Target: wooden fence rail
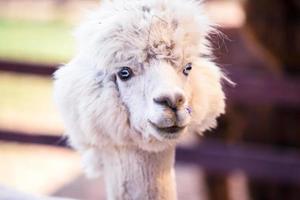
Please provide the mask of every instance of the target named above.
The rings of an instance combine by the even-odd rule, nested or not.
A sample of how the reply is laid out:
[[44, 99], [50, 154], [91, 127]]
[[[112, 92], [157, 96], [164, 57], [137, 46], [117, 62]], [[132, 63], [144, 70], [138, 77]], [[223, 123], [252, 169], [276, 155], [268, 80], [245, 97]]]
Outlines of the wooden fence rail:
[[19, 73], [35, 75], [46, 76], [51, 76], [57, 68], [58, 64], [52, 64], [34, 63], [18, 62], [14, 61], [0, 60], [0, 71], [12, 72]]
[[[200, 167], [211, 173], [223, 175], [229, 174], [238, 170], [244, 172], [248, 177], [260, 180], [277, 181], [281, 183], [290, 183], [300, 185], [300, 152], [295, 151], [283, 150], [279, 151], [275, 148], [258, 146], [254, 146], [242, 144], [233, 144], [229, 145], [216, 140], [210, 140], [204, 139], [200, 145], [189, 148], [185, 148], [181, 147], [177, 148], [176, 159], [178, 163], [195, 165]], [[34, 134], [0, 130], [0, 140], [5, 141], [26, 143], [69, 148], [65, 137], [40, 134]]]
[[[253, 72], [244, 70], [232, 70], [232, 69], [227, 72], [232, 80], [236, 83], [235, 87], [229, 85], [225, 83], [225, 87], [226, 93], [230, 102], [234, 103], [250, 105], [260, 105], [269, 104], [278, 105], [286, 107], [296, 107], [300, 108], [300, 78], [289, 79], [282, 77], [273, 77], [269, 75], [261, 75], [253, 74]], [[45, 65], [47, 64], [27, 63], [0, 60], [0, 71], [12, 72], [45, 76], [51, 76], [57, 68], [57, 65], [53, 64]]]

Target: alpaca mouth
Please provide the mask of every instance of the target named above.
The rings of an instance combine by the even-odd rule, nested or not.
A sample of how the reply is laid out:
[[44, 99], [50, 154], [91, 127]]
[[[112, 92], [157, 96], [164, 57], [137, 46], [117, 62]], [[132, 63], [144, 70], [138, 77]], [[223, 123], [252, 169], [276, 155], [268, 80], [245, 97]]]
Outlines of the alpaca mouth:
[[154, 123], [149, 120], [149, 122], [152, 126], [153, 127], [160, 133], [167, 136], [168, 138], [173, 137], [170, 135], [176, 135], [182, 131], [182, 130], [186, 128], [186, 126], [181, 127], [179, 126], [174, 125], [169, 127], [160, 127], [158, 126]]
[[184, 129], [184, 127], [172, 126], [171, 127], [161, 128], [157, 128], [158, 130], [162, 132], [170, 133], [173, 134], [171, 133], [176, 133]]

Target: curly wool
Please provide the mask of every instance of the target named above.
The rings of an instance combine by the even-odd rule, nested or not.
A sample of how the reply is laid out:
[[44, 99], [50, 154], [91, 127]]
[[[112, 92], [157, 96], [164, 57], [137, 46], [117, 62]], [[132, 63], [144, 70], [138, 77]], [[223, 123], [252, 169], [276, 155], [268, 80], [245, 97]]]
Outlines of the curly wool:
[[[224, 101], [225, 97], [222, 89], [221, 80], [224, 76], [215, 63], [211, 61], [208, 35], [213, 29], [202, 8], [201, 3], [191, 0], [117, 0], [112, 2], [106, 0], [101, 7], [93, 12], [89, 16], [76, 31], [77, 47], [77, 53], [69, 63], [61, 67], [55, 74], [54, 97], [64, 121], [66, 132], [70, 139], [71, 144], [83, 154], [84, 161], [93, 175], [98, 174], [101, 168], [101, 154], [103, 149], [113, 146], [133, 146], [149, 151], [161, 151], [170, 146], [175, 145], [178, 139], [166, 140], [149, 128], [146, 117], [158, 118], [161, 113], [148, 106], [154, 90], [164, 86], [164, 82], [169, 81], [178, 86], [185, 95], [192, 112], [187, 131], [200, 133], [216, 126], [216, 118], [224, 112], [225, 105]], [[134, 72], [138, 74], [131, 83], [121, 83], [117, 78], [115, 73], [119, 66], [132, 66]], [[185, 64], [189, 62], [193, 63], [193, 69], [187, 80], [176, 74], [170, 69], [180, 72]], [[167, 66], [161, 69], [163, 74], [155, 76], [150, 72], [154, 67]]]

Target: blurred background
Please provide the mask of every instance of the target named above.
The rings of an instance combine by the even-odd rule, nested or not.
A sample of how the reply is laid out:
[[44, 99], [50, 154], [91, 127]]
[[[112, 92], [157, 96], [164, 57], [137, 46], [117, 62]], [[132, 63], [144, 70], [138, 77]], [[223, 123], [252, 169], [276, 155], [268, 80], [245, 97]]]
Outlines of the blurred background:
[[[300, 0], [207, 0], [206, 9], [211, 19], [221, 27], [224, 37], [212, 35], [212, 42], [215, 49], [215, 59], [237, 86], [224, 85], [227, 96], [227, 114], [219, 119], [219, 127], [215, 130], [205, 133], [204, 137], [193, 136], [180, 144], [177, 153], [176, 173], [179, 199], [198, 200], [300, 200]], [[72, 36], [72, 30], [84, 13], [99, 4], [99, 0], [0, 0], [0, 187], [6, 187], [33, 194], [65, 197], [88, 200], [105, 199], [104, 184], [102, 179], [88, 180], [82, 174], [79, 155], [65, 145], [66, 141], [62, 138], [63, 126], [52, 100], [52, 82], [51, 75], [59, 64], [68, 62], [74, 50], [74, 42]]]

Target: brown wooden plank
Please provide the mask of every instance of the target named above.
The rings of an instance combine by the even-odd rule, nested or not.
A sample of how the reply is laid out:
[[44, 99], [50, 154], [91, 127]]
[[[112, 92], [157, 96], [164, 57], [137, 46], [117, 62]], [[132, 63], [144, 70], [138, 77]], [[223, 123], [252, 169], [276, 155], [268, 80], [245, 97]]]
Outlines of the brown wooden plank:
[[20, 132], [4, 130], [0, 130], [0, 140], [11, 142], [16, 142], [33, 144], [48, 145], [62, 147], [68, 147], [67, 142], [67, 138], [63, 136], [50, 135], [44, 134], [40, 134], [24, 132]]
[[235, 87], [226, 86], [226, 96], [230, 103], [240, 104], [247, 105], [277, 105], [287, 107], [298, 108], [299, 110], [300, 104], [300, 77], [295, 77], [291, 78], [285, 77], [275, 77], [270, 75], [264, 74], [257, 74], [252, 72], [248, 70], [235, 70], [231, 69], [228, 73], [232, 80], [236, 83]]
[[194, 148], [178, 148], [176, 154], [176, 160], [180, 163], [188, 163], [200, 166], [210, 173], [215, 174], [224, 175], [237, 170], [243, 171], [250, 178], [267, 181], [276, 181], [282, 183], [291, 183], [299, 185], [300, 183], [300, 153], [297, 151], [292, 151], [268, 147], [268, 148], [261, 146], [248, 146], [244, 144], [234, 145], [227, 145], [221, 142], [212, 141], [205, 141], [200, 145]]
[[34, 75], [47, 76], [51, 76], [57, 68], [58, 64], [50, 64], [36, 63], [18, 62], [14, 61], [0, 60], [0, 70], [3, 71], [28, 74]]

